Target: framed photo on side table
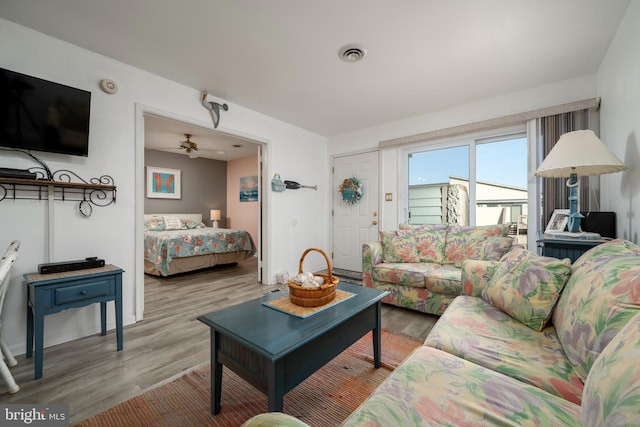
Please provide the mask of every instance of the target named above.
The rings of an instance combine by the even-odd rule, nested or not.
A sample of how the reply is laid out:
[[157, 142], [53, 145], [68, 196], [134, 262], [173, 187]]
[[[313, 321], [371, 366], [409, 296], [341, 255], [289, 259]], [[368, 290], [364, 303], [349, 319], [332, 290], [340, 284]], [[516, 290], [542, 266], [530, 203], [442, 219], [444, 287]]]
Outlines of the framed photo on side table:
[[147, 166], [147, 174], [146, 178], [147, 182], [147, 198], [154, 198], [177, 199], [181, 199], [181, 182], [180, 180], [181, 174], [180, 170]]
[[570, 210], [568, 209], [555, 209], [547, 226], [545, 230], [545, 234], [551, 233], [555, 233], [564, 232], [568, 222]]

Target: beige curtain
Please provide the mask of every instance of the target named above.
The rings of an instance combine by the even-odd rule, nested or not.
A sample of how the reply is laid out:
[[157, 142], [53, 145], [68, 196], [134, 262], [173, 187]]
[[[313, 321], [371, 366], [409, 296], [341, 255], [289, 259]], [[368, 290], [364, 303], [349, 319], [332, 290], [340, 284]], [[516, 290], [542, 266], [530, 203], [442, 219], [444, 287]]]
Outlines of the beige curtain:
[[[547, 156], [562, 134], [572, 131], [590, 129], [599, 135], [598, 112], [595, 108], [582, 110], [539, 118], [540, 132], [542, 139], [542, 158], [540, 162]], [[568, 192], [566, 184], [566, 178], [542, 178], [543, 182], [541, 198], [542, 206], [540, 230], [544, 230], [555, 209], [569, 209]], [[587, 211], [591, 205], [590, 196], [595, 195], [590, 187], [595, 183], [588, 177], [579, 177], [580, 182], [579, 205], [579, 211]]]

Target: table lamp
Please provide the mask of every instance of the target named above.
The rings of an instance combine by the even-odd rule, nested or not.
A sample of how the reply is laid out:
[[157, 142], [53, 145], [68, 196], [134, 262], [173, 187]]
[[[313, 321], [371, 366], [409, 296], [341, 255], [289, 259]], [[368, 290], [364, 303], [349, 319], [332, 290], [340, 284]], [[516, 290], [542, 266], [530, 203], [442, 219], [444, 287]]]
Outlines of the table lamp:
[[569, 205], [570, 211], [568, 227], [568, 232], [575, 233], [580, 230], [580, 222], [583, 217], [579, 212], [578, 199], [578, 176], [592, 176], [618, 172], [628, 169], [601, 141], [592, 130], [579, 130], [563, 134], [546, 157], [535, 173], [536, 176], [557, 178], [568, 177], [567, 184], [569, 188]]
[[212, 222], [212, 227], [214, 228], [218, 228], [220, 219], [221, 219], [221, 210], [216, 210], [212, 209], [211, 211], [210, 209], [210, 219]]

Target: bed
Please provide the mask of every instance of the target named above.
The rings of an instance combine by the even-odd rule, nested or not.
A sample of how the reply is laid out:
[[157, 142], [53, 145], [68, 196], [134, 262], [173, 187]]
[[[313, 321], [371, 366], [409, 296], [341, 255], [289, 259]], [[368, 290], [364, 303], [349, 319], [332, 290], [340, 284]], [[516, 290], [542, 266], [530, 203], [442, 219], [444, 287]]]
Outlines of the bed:
[[206, 227], [202, 222], [202, 214], [146, 214], [144, 218], [144, 267], [145, 273], [157, 276], [169, 276], [174, 274], [188, 272], [210, 267], [220, 264], [228, 264], [238, 262], [252, 257], [256, 252], [256, 248], [250, 234], [246, 231], [241, 230]]

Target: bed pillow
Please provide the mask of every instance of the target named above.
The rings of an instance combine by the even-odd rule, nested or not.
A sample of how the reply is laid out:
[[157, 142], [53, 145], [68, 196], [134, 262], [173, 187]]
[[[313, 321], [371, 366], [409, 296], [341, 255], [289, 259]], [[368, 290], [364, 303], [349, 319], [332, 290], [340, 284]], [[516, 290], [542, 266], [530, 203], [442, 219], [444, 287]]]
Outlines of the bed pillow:
[[184, 219], [183, 222], [186, 228], [189, 229], [197, 229], [204, 228], [207, 226], [201, 222], [196, 221], [189, 219]]
[[415, 239], [411, 230], [394, 230], [390, 231], [380, 231], [380, 236], [382, 241], [384, 262], [391, 263], [414, 263], [419, 262]]
[[571, 264], [569, 258], [561, 259], [540, 256], [530, 251], [524, 250], [513, 250], [504, 256], [491, 279], [482, 293], [482, 298], [520, 322], [537, 331], [541, 331], [549, 320], [561, 292], [571, 273]]
[[164, 231], [165, 229], [165, 223], [163, 218], [152, 218], [144, 221], [144, 229], [147, 231]]
[[166, 216], [164, 216], [165, 228], [165, 230], [182, 230], [187, 229], [183, 221], [180, 217]]

